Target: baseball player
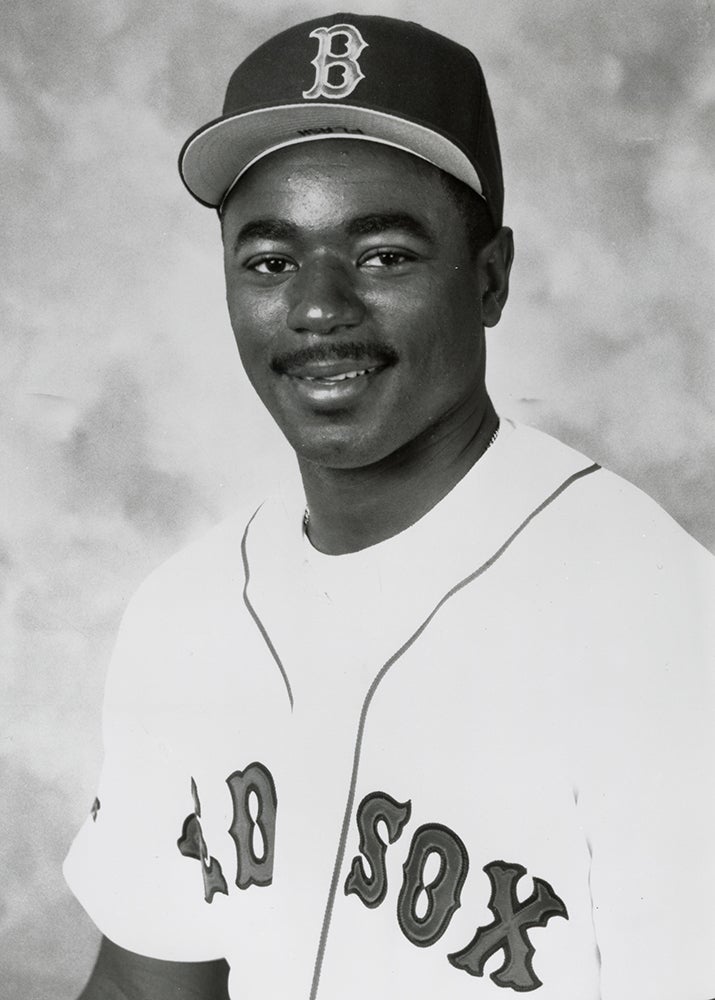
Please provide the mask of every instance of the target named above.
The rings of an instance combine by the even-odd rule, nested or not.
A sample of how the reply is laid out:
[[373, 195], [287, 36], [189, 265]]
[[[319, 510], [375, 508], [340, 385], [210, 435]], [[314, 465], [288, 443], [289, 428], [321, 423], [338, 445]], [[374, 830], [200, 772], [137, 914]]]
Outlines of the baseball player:
[[414, 23], [341, 13], [292, 27], [253, 52], [231, 77], [222, 116], [197, 131], [181, 150], [180, 173], [191, 194], [220, 213], [229, 312], [242, 362], [258, 394], [296, 451], [300, 475], [255, 510], [240, 512], [161, 567], [142, 585], [124, 617], [108, 679], [104, 723], [106, 757], [96, 801], [65, 862], [68, 882], [104, 936], [100, 956], [82, 998], [196, 998], [496, 1000], [531, 991], [542, 1000], [706, 1000], [715, 996], [712, 763], [713, 645], [705, 598], [712, 581], [711, 558], [642, 493], [555, 440], [496, 415], [485, 386], [485, 328], [497, 324], [507, 298], [513, 235], [502, 223], [503, 185], [496, 130], [481, 68], [467, 49]]

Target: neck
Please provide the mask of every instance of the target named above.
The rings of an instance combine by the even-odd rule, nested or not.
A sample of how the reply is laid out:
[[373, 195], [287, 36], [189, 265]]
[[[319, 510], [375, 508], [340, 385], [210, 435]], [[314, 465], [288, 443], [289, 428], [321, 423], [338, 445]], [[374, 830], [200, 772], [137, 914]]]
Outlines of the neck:
[[444, 431], [434, 431], [375, 464], [357, 469], [328, 468], [298, 459], [310, 513], [307, 528], [311, 542], [321, 552], [337, 555], [357, 551], [391, 537], [413, 524], [437, 504], [457, 484], [489, 447], [498, 427], [498, 418], [488, 397], [482, 397], [466, 414], [461, 424]]

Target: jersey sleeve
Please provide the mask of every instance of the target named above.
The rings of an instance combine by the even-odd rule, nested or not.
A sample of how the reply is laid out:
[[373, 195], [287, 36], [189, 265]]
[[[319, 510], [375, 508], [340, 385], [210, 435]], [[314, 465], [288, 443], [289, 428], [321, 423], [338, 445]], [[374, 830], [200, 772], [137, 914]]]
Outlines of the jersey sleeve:
[[605, 612], [592, 649], [598, 651], [591, 664], [592, 679], [583, 692], [584, 731], [589, 733], [588, 772], [579, 801], [592, 862], [590, 883], [595, 931], [600, 953], [602, 1000], [625, 1000], [646, 996], [651, 1000], [711, 1000], [715, 995], [715, 705], [715, 638], [712, 627], [713, 563], [708, 553], [673, 528], [673, 537], [660, 540], [652, 559], [641, 554], [637, 541], [601, 569], [613, 596], [601, 600], [596, 579], [590, 597]]
[[[199, 961], [220, 958], [217, 908], [206, 905], [202, 883], [201, 845], [186, 819], [196, 812], [195, 791], [192, 799], [191, 763], [186, 759], [186, 734], [191, 732], [191, 678], [182, 677], [172, 653], [175, 627], [171, 592], [159, 598], [156, 587], [145, 583], [130, 603], [122, 623], [108, 673], [103, 716], [104, 761], [96, 799], [65, 860], [64, 873], [69, 886], [101, 932], [121, 947], [146, 956], [173, 961]], [[193, 832], [194, 848], [186, 841], [189, 832]], [[178, 847], [184, 833], [184, 852]]]

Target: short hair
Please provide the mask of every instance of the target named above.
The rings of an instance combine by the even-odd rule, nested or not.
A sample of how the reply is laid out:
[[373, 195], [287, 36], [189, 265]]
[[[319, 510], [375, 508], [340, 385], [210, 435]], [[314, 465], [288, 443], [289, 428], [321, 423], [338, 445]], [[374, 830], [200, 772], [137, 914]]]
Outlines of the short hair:
[[492, 218], [485, 200], [472, 188], [452, 175], [440, 170], [441, 178], [443, 185], [465, 223], [468, 246], [472, 257], [476, 258], [483, 247], [496, 235], [497, 229]]

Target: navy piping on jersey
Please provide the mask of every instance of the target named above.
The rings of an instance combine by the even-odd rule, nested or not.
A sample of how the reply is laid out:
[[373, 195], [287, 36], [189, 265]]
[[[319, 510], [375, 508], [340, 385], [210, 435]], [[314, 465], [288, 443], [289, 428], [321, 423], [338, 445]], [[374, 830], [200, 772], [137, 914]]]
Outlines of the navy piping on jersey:
[[[309, 1000], [316, 1000], [332, 914], [343, 862], [354, 802], [364, 732], [368, 710], [379, 685], [389, 670], [419, 638], [443, 606], [460, 591], [477, 579], [497, 561], [529, 524], [534, 519], [576, 481], [600, 469], [600, 465], [594, 463], [570, 476], [526, 517], [498, 549], [479, 567], [448, 590], [425, 619], [402, 646], [384, 663], [375, 677], [365, 697], [358, 724], [350, 783], [337, 852], [322, 925]], [[248, 599], [249, 568], [246, 547], [247, 537], [250, 526], [258, 511], [256, 511], [246, 527], [241, 545], [246, 580], [244, 588], [244, 601], [251, 615], [279, 668], [284, 679], [292, 708], [293, 698], [286, 672], [266, 630]]]
[[259, 506], [246, 525], [241, 544], [241, 550], [245, 579], [243, 591], [243, 597], [244, 603], [276, 663], [283, 678], [287, 692], [290, 705], [292, 711], [294, 704], [294, 700], [291, 686], [286, 671], [270, 638], [257, 613], [253, 607], [248, 596], [248, 587], [250, 579], [250, 569], [246, 549], [247, 537], [252, 522], [260, 510]]

